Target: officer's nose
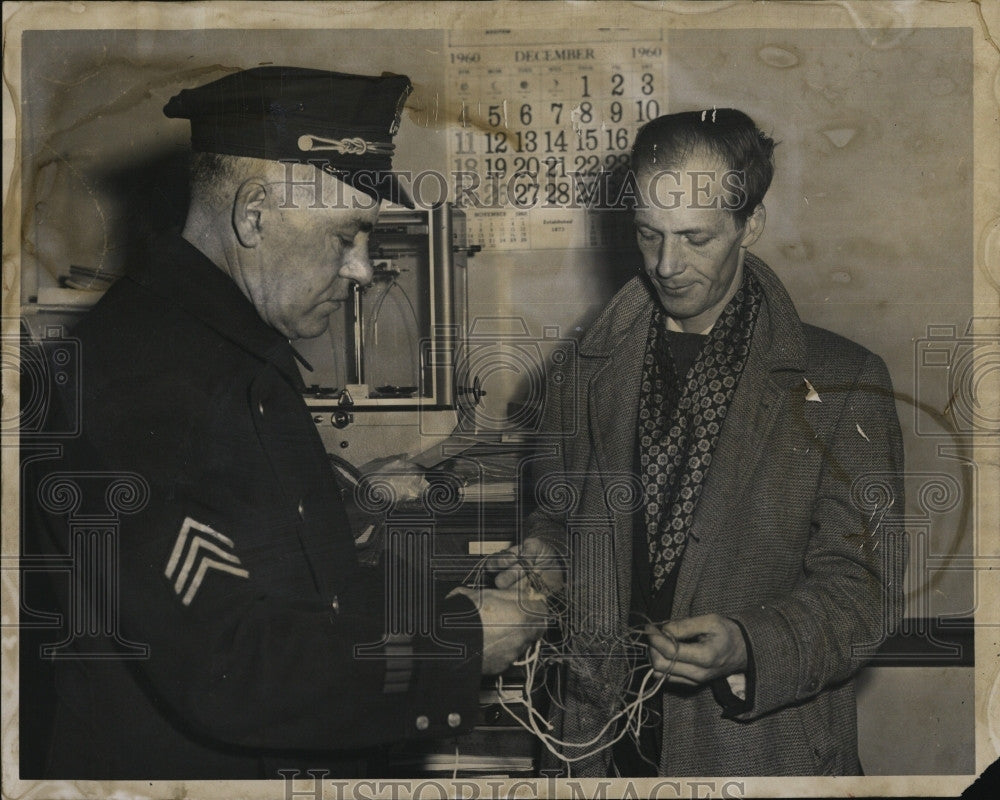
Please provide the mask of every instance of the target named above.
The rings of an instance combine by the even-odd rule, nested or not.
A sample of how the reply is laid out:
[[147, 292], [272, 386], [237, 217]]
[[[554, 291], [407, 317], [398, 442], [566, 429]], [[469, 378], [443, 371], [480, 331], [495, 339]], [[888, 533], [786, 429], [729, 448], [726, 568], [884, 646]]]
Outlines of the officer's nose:
[[664, 236], [658, 255], [658, 261], [655, 268], [657, 277], [661, 279], [668, 279], [683, 272], [685, 267], [683, 248], [679, 241], [670, 236]]
[[368, 249], [369, 238], [367, 233], [359, 233], [355, 238], [352, 246], [343, 252], [343, 257], [339, 273], [340, 277], [353, 281], [363, 288], [369, 286], [373, 279], [373, 269]]

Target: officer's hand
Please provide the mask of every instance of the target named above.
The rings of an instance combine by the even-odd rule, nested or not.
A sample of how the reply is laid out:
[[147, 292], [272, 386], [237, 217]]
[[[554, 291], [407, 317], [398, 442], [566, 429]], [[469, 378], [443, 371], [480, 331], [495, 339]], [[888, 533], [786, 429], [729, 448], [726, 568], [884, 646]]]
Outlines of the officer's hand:
[[740, 627], [734, 622], [715, 613], [672, 621], [662, 626], [647, 625], [649, 660], [655, 673], [668, 675], [668, 682], [686, 685], [696, 685], [706, 683], [716, 678], [744, 671], [747, 665], [746, 645]]
[[464, 594], [475, 602], [479, 613], [483, 634], [482, 672], [486, 675], [500, 674], [536, 640], [541, 637], [547, 626], [547, 607], [544, 597], [521, 584], [518, 588], [504, 590], [494, 589], [471, 589], [467, 587], [457, 587], [452, 593]]
[[545, 588], [545, 594], [550, 595], [559, 591], [564, 585], [564, 570], [562, 561], [550, 544], [539, 538], [529, 537], [519, 546], [491, 555], [486, 562], [486, 571], [499, 573], [495, 576], [495, 585], [501, 589], [510, 588], [526, 577], [525, 564], [536, 574]]

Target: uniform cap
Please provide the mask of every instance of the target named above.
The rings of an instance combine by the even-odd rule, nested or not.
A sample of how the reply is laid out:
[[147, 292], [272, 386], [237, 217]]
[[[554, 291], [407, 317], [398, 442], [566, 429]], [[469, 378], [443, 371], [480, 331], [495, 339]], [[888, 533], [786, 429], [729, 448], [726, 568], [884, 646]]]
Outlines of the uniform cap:
[[403, 106], [412, 88], [409, 78], [401, 75], [364, 76], [295, 67], [267, 66], [237, 72], [197, 88], [184, 90], [170, 99], [163, 110], [167, 117], [191, 120], [191, 146], [194, 151], [312, 164], [369, 195], [413, 208], [413, 203], [390, 168], [395, 145], [391, 141], [398, 129]]

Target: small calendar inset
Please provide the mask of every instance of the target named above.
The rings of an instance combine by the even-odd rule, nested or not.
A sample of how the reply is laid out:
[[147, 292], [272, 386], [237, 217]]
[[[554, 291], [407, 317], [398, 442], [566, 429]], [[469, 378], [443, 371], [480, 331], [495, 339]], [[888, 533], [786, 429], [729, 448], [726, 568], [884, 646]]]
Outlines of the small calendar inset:
[[520, 250], [541, 249], [616, 248], [632, 245], [634, 236], [631, 215], [622, 211], [550, 208], [525, 210], [505, 209], [467, 209], [465, 234], [468, 245], [477, 245], [483, 249]]
[[531, 247], [528, 228], [528, 212], [505, 209], [492, 209], [488, 210], [466, 209], [466, 240], [469, 245], [477, 245], [484, 249], [527, 249]]

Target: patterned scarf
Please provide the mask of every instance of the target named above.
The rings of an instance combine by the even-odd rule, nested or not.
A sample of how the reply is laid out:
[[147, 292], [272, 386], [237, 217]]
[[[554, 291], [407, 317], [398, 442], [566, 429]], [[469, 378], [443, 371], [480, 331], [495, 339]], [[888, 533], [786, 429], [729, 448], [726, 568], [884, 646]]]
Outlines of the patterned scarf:
[[642, 482], [646, 500], [645, 520], [654, 592], [658, 591], [680, 560], [725, 417], [748, 356], [753, 331], [763, 293], [757, 279], [747, 270], [742, 285], [713, 326], [682, 386], [667, 342], [666, 318], [658, 303], [652, 315], [644, 363], [639, 412], [639, 456]]

